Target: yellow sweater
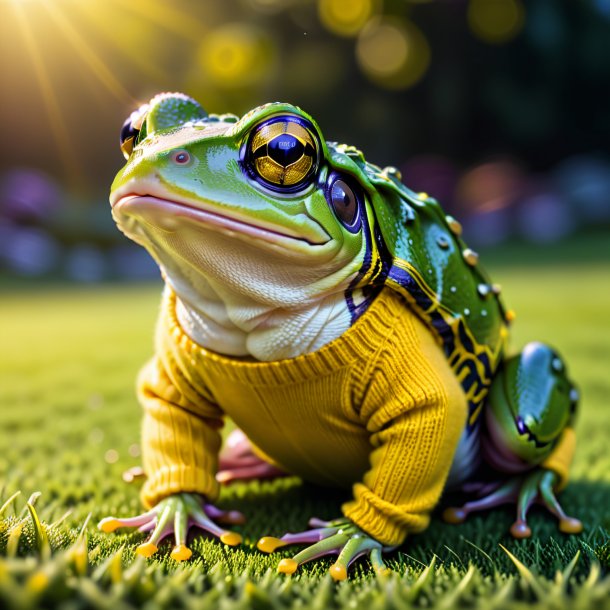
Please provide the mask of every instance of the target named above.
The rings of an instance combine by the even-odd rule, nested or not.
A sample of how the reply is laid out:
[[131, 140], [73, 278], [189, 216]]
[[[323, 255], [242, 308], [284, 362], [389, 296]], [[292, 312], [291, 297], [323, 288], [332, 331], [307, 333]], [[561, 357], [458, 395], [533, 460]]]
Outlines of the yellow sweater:
[[334, 486], [353, 487], [353, 499], [342, 506], [344, 514], [377, 540], [388, 545], [400, 544], [408, 533], [426, 529], [431, 511], [439, 500], [466, 417], [466, 400], [462, 390], [432, 334], [394, 291], [384, 289], [367, 311], [344, 335], [318, 350], [292, 359], [263, 363], [224, 357], [196, 345], [179, 326], [175, 313], [176, 295], [166, 289], [156, 336], [156, 357], [145, 367], [139, 381], [139, 395], [145, 411], [142, 443], [144, 464], [148, 477], [143, 490], [143, 502], [149, 507], [168, 495], [183, 491], [197, 492], [212, 500], [219, 494], [215, 476], [221, 439], [219, 432], [224, 414], [230, 416], [258, 448], [282, 468], [312, 482]]
[[[316, 483], [353, 488], [353, 499], [343, 505], [343, 513], [369, 534], [388, 546], [402, 543], [407, 534], [425, 529], [442, 491], [466, 417], [466, 398], [435, 338], [395, 291], [384, 289], [364, 315], [345, 334], [315, 352], [287, 360], [264, 363], [225, 357], [196, 345], [181, 329], [175, 314], [176, 296], [167, 288], [156, 333], [156, 356], [143, 370], [137, 385], [144, 413], [142, 446], [144, 464], [148, 477], [141, 494], [145, 506], [151, 506], [170, 494], [195, 491], [214, 501], [219, 492], [216, 476], [224, 414], [228, 415], [266, 456], [281, 468]], [[567, 428], [558, 446], [542, 465], [557, 471], [564, 486], [574, 449], [574, 432]]]

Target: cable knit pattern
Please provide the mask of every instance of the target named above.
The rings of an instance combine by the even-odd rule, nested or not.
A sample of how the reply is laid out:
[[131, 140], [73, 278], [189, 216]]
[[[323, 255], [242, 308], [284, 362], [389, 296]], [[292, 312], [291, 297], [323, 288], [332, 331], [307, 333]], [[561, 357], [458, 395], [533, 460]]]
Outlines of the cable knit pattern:
[[177, 491], [198, 492], [213, 500], [219, 492], [215, 479], [223, 413], [231, 417], [260, 450], [283, 468], [315, 483], [353, 488], [353, 499], [343, 506], [343, 513], [384, 545], [400, 544], [408, 533], [420, 531], [428, 525], [429, 514], [439, 500], [466, 417], [466, 399], [433, 335], [395, 292], [385, 288], [363, 316], [342, 336], [313, 353], [275, 362], [255, 362], [221, 356], [195, 344], [179, 326], [175, 313], [176, 296], [167, 288], [157, 329], [156, 358], [142, 371], [138, 390], [145, 412], [143, 431], [144, 466], [149, 477], [143, 489], [143, 501], [149, 506]]

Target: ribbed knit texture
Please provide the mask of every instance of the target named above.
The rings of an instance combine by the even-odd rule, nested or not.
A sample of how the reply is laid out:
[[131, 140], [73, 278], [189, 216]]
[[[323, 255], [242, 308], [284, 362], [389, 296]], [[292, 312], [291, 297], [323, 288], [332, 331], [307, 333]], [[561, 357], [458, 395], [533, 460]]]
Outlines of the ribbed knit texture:
[[430, 512], [438, 502], [466, 417], [466, 401], [462, 390], [431, 333], [395, 292], [385, 288], [368, 310], [344, 335], [316, 351], [293, 359], [264, 363], [224, 357], [197, 346], [180, 328], [175, 313], [176, 295], [166, 290], [156, 337], [156, 356], [143, 371], [138, 387], [145, 414], [143, 429], [143, 459], [148, 478], [143, 489], [143, 500], [149, 507], [171, 493], [186, 491], [201, 493], [212, 500], [219, 494], [215, 477], [223, 413], [231, 417], [256, 446], [287, 471], [324, 485], [353, 487], [353, 499], [343, 506], [343, 513], [384, 545], [399, 545], [408, 533], [421, 531], [428, 525]]

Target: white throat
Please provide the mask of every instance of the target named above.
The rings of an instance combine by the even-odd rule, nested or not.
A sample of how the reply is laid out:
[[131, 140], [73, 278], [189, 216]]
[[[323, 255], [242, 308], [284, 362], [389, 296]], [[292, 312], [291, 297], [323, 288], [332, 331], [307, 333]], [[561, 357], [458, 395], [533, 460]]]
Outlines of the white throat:
[[242, 295], [218, 294], [209, 283], [205, 294], [199, 294], [196, 302], [182, 298], [178, 291], [177, 314], [180, 325], [192, 340], [203, 347], [225, 355], [241, 357], [250, 357], [260, 361], [271, 361], [295, 357], [316, 350], [343, 334], [351, 325], [351, 317], [343, 294], [333, 294], [302, 307], [286, 309], [258, 303]]
[[329, 264], [320, 268], [276, 256], [264, 256], [259, 249], [219, 234], [200, 230], [197, 235], [203, 234], [207, 248], [201, 248], [192, 240], [185, 240], [185, 231], [180, 232], [181, 239], [170, 248], [159, 242], [155, 251], [167, 281], [178, 297], [177, 313], [180, 324], [191, 339], [203, 347], [228, 356], [248, 357], [261, 361], [270, 361], [291, 358], [317, 349], [341, 335], [352, 323], [344, 292], [357, 270], [359, 263], [346, 264], [334, 257]]

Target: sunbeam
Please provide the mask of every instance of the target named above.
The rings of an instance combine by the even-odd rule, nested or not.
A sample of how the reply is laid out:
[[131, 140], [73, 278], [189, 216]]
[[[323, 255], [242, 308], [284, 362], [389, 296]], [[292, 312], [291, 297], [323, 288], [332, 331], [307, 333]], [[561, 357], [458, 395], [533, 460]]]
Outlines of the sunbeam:
[[138, 102], [117, 79], [104, 63], [92, 49], [61, 11], [54, 4], [48, 0], [38, 0], [48, 12], [51, 17], [80, 55], [81, 59], [87, 63], [91, 69], [93, 73], [100, 81], [120, 102], [126, 105], [133, 106]]
[[75, 2], [73, 6], [79, 11], [81, 16], [102, 36], [107, 43], [119, 51], [122, 57], [126, 59], [162, 88], [167, 76], [166, 72], [150, 59], [146, 52], [134, 45], [133, 39], [122, 35], [117, 35], [116, 21], [124, 18], [114, 13], [108, 14], [99, 11], [99, 7], [92, 2]]
[[111, 0], [125, 9], [131, 11], [163, 28], [176, 34], [183, 38], [187, 38], [199, 43], [203, 35], [208, 29], [195, 15], [184, 12], [167, 2], [159, 2], [150, 0], [145, 3], [132, 0]]
[[40, 89], [44, 106], [49, 118], [49, 125], [58, 148], [60, 157], [68, 178], [76, 188], [81, 186], [82, 172], [70, 140], [69, 132], [60, 108], [58, 101], [35, 38], [20, 3], [14, 0], [11, 4], [14, 10], [18, 26], [21, 31], [24, 43], [32, 63], [36, 80]]

